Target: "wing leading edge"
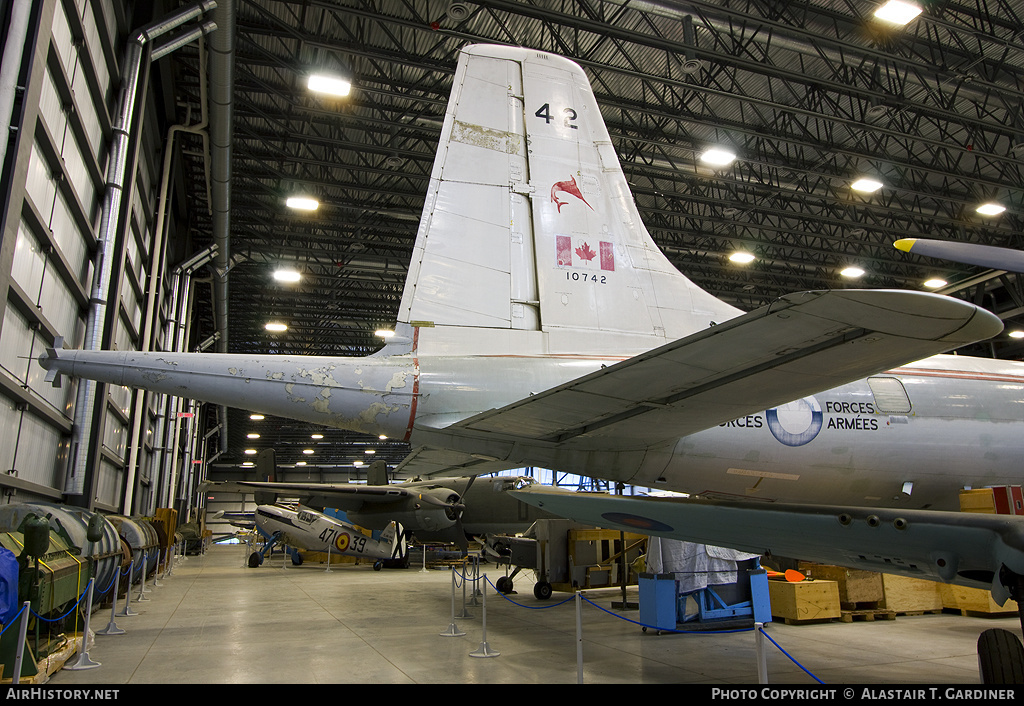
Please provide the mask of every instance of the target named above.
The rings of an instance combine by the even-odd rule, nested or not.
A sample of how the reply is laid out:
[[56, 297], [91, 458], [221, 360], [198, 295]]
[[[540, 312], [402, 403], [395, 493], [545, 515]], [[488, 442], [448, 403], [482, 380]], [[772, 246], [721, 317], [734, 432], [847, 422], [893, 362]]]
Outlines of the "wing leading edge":
[[887, 573], [990, 589], [995, 600], [1001, 605], [1010, 595], [998, 578], [1004, 566], [1016, 574], [1024, 573], [1024, 517], [920, 510], [783, 504], [729, 503], [691, 498], [638, 498], [592, 495], [535, 488], [511, 493], [520, 500], [566, 518], [598, 526], [726, 547], [762, 554], [766, 553]]
[[997, 317], [967, 302], [925, 293], [882, 290], [844, 290], [788, 295], [763, 308], [498, 409], [483, 412], [448, 427], [446, 431], [469, 437], [483, 435], [604, 449], [636, 448], [680, 437], [894, 367], [998, 334], [1003, 325]]

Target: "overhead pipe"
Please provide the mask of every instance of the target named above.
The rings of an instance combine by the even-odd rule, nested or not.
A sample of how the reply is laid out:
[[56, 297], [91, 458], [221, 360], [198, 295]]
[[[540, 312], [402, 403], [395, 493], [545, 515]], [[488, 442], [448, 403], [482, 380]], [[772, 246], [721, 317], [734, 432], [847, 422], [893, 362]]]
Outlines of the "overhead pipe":
[[8, 28], [7, 37], [0, 62], [0, 114], [7, 123], [0, 140], [0, 170], [2, 170], [6, 160], [10, 132], [15, 126], [13, 122], [13, 110], [17, 93], [17, 85], [23, 62], [25, 49], [29, 45], [26, 40], [30, 16], [33, 10], [34, 2], [15, 2], [12, 7]]
[[[236, 0], [221, 0], [210, 17], [221, 29], [211, 36], [209, 84], [212, 200], [213, 220], [213, 241], [218, 247], [213, 284], [215, 330], [220, 334], [217, 344], [217, 352], [228, 353], [228, 274], [230, 267], [230, 246], [231, 168], [231, 151], [233, 131], [233, 95], [236, 25]], [[226, 410], [222, 410], [222, 423], [226, 423]], [[226, 433], [222, 438], [222, 444], [226, 444]]]
[[[215, 29], [215, 23], [208, 22], [184, 36], [199, 39], [200, 119], [195, 125], [187, 122], [171, 126], [167, 132], [154, 228], [154, 242], [150, 264], [142, 340], [139, 349], [143, 351], [153, 350], [153, 339], [158, 328], [155, 313], [156, 305], [162, 286], [158, 284], [164, 271], [167, 256], [166, 225], [169, 208], [169, 198], [171, 170], [174, 162], [174, 141], [179, 132], [199, 135], [203, 144], [203, 159], [209, 203], [210, 174], [209, 141], [207, 130], [209, 119], [206, 78], [208, 58], [203, 35]], [[132, 415], [133, 424], [123, 505], [124, 511], [130, 515], [137, 513], [133, 506], [135, 485], [138, 472], [138, 457], [143, 443], [141, 436], [144, 414], [144, 403], [147, 391], [135, 388]], [[162, 399], [157, 403], [157, 409], [166, 407], [166, 401]], [[171, 342], [165, 339], [165, 347]]]
[[[112, 130], [113, 136], [107, 157], [106, 186], [94, 260], [94, 274], [84, 344], [84, 350], [101, 350], [107, 327], [108, 299], [115, 259], [115, 248], [129, 161], [129, 147], [132, 140], [131, 130], [140, 98], [140, 86], [144, 85], [143, 76], [149, 62], [152, 41], [196, 18], [218, 5], [212, 0], [205, 0], [140, 29], [128, 42], [125, 52], [120, 100]], [[81, 379], [77, 392], [69, 464], [64, 490], [68, 495], [83, 495], [90, 464], [89, 443], [100, 444], [100, 439], [93, 439], [96, 418], [104, 411], [99, 397], [100, 383]], [[92, 498], [86, 498], [86, 504], [91, 504]]]

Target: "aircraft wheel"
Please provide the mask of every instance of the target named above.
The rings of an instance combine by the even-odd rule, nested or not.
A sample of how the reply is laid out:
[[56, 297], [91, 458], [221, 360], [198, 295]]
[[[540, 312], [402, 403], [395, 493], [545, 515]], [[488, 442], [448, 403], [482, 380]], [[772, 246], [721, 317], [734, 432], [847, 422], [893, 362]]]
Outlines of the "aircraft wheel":
[[381, 561], [375, 561], [373, 565], [373, 570], [375, 571], [379, 571], [381, 570], [383, 566], [383, 562]]
[[503, 576], [498, 578], [495, 584], [495, 588], [500, 592], [506, 594], [512, 593], [513, 587], [513, 582], [508, 576]]
[[978, 657], [981, 680], [982, 684], [1017, 684], [1024, 683], [1024, 647], [1014, 633], [1004, 629], [986, 629], [978, 638]]
[[546, 582], [537, 582], [534, 587], [534, 595], [539, 600], [548, 600], [552, 594], [552, 588], [550, 584]]
[[248, 568], [256, 568], [260, 566], [262, 562], [262, 558], [258, 552], [252, 552], [248, 558]]

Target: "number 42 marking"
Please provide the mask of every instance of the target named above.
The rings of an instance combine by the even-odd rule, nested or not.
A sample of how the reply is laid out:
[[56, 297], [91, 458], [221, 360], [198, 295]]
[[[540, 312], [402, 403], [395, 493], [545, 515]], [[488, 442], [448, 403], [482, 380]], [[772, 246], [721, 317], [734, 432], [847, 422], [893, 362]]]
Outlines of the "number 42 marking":
[[[566, 108], [562, 110], [563, 118], [563, 125], [568, 128], [574, 129], [578, 129], [578, 125], [573, 123], [577, 118], [577, 112], [571, 108]], [[544, 119], [547, 125], [555, 118], [552, 116], [549, 103], [545, 103], [535, 112], [535, 116]]]

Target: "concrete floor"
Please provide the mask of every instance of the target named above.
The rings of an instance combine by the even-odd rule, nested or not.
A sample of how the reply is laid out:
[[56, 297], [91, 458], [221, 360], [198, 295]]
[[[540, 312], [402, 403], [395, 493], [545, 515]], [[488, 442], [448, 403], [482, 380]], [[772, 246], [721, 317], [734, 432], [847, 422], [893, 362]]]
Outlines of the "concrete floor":
[[[97, 637], [87, 653], [102, 666], [86, 671], [58, 670], [47, 683], [57, 686], [91, 684], [310, 684], [333, 683], [427, 684], [446, 683], [527, 684], [577, 684], [576, 610], [569, 594], [557, 593], [544, 603], [532, 597], [533, 576], [518, 576], [512, 603], [489, 587], [486, 596], [486, 646], [482, 629], [482, 597], [464, 618], [461, 588], [456, 591], [455, 624], [465, 636], [443, 636], [453, 623], [450, 569], [373, 570], [368, 566], [286, 565], [276, 556], [258, 569], [244, 568], [244, 547], [215, 545], [205, 555], [185, 557], [142, 601], [131, 604], [136, 616], [114, 618], [125, 635]], [[927, 614], [882, 621], [796, 625], [771, 623], [766, 630], [779, 647], [768, 643], [767, 662], [769, 684], [840, 684], [979, 684], [975, 643], [982, 630], [997, 626], [1021, 633], [1016, 618], [979, 618], [948, 614]], [[640, 629], [638, 611], [612, 611], [612, 603], [621, 599], [620, 590], [590, 590], [582, 607], [583, 683], [625, 683], [758, 684], [754, 632], [719, 634], [660, 634]], [[93, 613], [91, 630], [102, 630], [110, 621], [110, 608]], [[491, 582], [503, 574], [491, 565], [483, 570]], [[477, 657], [483, 646], [498, 656]], [[626, 597], [638, 600], [635, 586]]]

